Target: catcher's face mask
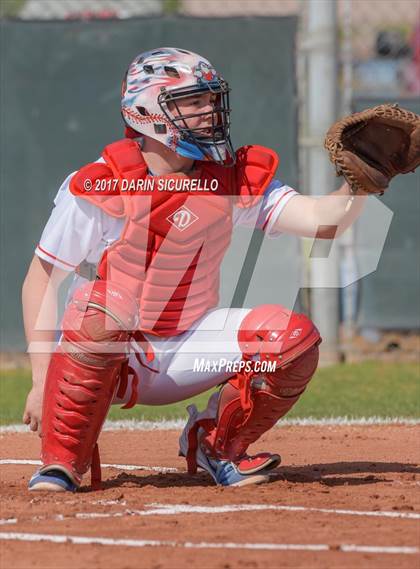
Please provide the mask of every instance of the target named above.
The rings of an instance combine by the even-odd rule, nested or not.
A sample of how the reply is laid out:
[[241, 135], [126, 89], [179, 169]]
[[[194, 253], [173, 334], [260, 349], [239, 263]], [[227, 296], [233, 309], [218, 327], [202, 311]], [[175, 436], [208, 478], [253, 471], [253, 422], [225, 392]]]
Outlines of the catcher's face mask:
[[[180, 135], [179, 150], [192, 151], [195, 158], [203, 159], [194, 152], [194, 147], [199, 150], [203, 157], [224, 165], [234, 165], [235, 156], [230, 139], [230, 122], [229, 89], [225, 81], [218, 79], [200, 87], [187, 87], [169, 91], [163, 88], [158, 98], [158, 103], [162, 111]], [[210, 104], [205, 105], [204, 101], [209, 101]], [[200, 98], [204, 100], [201, 105]], [[211, 97], [205, 97], [210, 93]], [[197, 108], [193, 108], [196, 102]]]
[[[209, 160], [224, 165], [232, 165], [236, 161], [230, 138], [230, 126], [229, 89], [227, 83], [216, 71], [208, 60], [192, 52], [177, 48], [164, 47], [138, 55], [128, 68], [122, 87], [122, 114], [125, 124], [138, 133], [154, 138], [178, 154], [196, 160]], [[208, 109], [199, 108], [195, 111], [181, 112], [186, 106], [183, 102], [191, 96], [201, 96], [211, 94], [213, 98], [213, 107]]]

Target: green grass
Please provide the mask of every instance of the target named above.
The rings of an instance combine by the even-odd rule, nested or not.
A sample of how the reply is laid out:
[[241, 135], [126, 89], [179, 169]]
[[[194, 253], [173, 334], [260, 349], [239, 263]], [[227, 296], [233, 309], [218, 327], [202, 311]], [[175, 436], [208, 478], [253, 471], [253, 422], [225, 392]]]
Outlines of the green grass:
[[[370, 416], [420, 418], [420, 365], [412, 363], [384, 363], [371, 361], [357, 364], [339, 365], [321, 369], [317, 372], [308, 389], [287, 417], [293, 418], [316, 417], [314, 418], [345, 416], [357, 418]], [[31, 383], [29, 371], [23, 370], [3, 371], [0, 377], [0, 424], [20, 423], [25, 399]], [[137, 406], [130, 410], [123, 410], [113, 405], [109, 419], [128, 419], [132, 418], [154, 420], [186, 417], [185, 407], [191, 402], [195, 402], [199, 408], [203, 408], [209, 396], [209, 392], [189, 400], [165, 406]]]
[[26, 0], [0, 0], [0, 18], [9, 17], [17, 17], [20, 11], [25, 4]]

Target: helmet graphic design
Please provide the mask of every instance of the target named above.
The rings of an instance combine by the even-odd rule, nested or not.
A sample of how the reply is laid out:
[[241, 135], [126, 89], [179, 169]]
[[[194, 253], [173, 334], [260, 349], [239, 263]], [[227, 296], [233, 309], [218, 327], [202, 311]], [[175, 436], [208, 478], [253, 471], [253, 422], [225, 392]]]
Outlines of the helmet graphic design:
[[[192, 52], [181, 49], [164, 47], [143, 53], [137, 56], [128, 68], [122, 87], [122, 114], [124, 122], [135, 131], [155, 139], [180, 155], [198, 160], [211, 160], [220, 164], [229, 165], [234, 164], [235, 156], [230, 139], [229, 130], [230, 125], [229, 90], [227, 83], [216, 71], [208, 60]], [[212, 110], [204, 112], [195, 112], [183, 116], [177, 104], [185, 98], [206, 93], [214, 94]], [[201, 116], [204, 126], [190, 128], [186, 120]]]

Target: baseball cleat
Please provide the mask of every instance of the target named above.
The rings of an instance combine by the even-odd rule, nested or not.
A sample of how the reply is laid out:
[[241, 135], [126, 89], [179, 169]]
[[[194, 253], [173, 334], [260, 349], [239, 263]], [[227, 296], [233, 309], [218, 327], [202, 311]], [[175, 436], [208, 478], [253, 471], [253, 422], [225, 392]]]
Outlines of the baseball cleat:
[[52, 469], [52, 470], [42, 473], [38, 471], [33, 475], [29, 483], [28, 487], [30, 491], [38, 491], [61, 492], [75, 492], [78, 488], [76, 484], [74, 484], [66, 474], [60, 470]]
[[[198, 444], [196, 454], [196, 462], [197, 466], [208, 472], [216, 483], [223, 486], [243, 486], [253, 484], [259, 484], [271, 481], [267, 471], [277, 466], [281, 460], [280, 456], [276, 454], [262, 453], [254, 457], [246, 456], [235, 462], [223, 460], [208, 456], [203, 450], [200, 444]], [[179, 455], [187, 457], [188, 451], [188, 434], [196, 421], [198, 413], [194, 404], [187, 408], [190, 416], [179, 440]]]
[[269, 475], [261, 471], [255, 474], [241, 474], [238, 467], [234, 462], [215, 459], [208, 457], [199, 449], [197, 452], [197, 465], [207, 471], [218, 485], [236, 487], [269, 482], [270, 478]]
[[239, 473], [248, 475], [256, 473], [262, 471], [266, 471], [271, 470], [275, 468], [281, 463], [281, 459], [280, 455], [264, 452], [266, 453], [260, 453], [252, 456], [246, 455], [240, 458], [236, 463]]

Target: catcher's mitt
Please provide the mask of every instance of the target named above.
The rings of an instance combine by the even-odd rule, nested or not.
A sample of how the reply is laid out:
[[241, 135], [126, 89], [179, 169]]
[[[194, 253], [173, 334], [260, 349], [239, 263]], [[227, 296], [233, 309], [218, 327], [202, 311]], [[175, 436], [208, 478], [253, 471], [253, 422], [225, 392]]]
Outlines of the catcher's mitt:
[[385, 104], [353, 114], [338, 121], [328, 131], [324, 144], [329, 153], [330, 159], [335, 166], [338, 175], [343, 175], [354, 193], [360, 190], [369, 193], [382, 194], [389, 184], [391, 179], [398, 174], [413, 171], [420, 165], [420, 116], [414, 113], [394, 105]]

